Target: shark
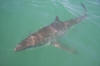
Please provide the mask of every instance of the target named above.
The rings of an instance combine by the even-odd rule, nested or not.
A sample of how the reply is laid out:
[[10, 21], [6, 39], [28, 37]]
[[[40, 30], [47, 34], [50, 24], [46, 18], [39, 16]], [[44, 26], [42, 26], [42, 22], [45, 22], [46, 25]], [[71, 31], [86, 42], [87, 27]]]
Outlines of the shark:
[[58, 16], [57, 15], [54, 21], [54, 22], [49, 25], [42, 28], [36, 32], [33, 33], [20, 42], [16, 47], [15, 49], [14, 47], [14, 51], [21, 51], [26, 49], [32, 47], [34, 48], [43, 46], [49, 43], [49, 45], [53, 45], [54, 47], [62, 49], [68, 51], [72, 53], [75, 53], [76, 51], [72, 49], [67, 47], [68, 46], [64, 46], [57, 41], [56, 39], [60, 37], [65, 34], [66, 30], [70, 29], [73, 25], [78, 24], [84, 20], [87, 16], [87, 10], [84, 4], [82, 2], [81, 5], [84, 10], [84, 13], [81, 15], [75, 18], [69, 20], [63, 21], [60, 20]]

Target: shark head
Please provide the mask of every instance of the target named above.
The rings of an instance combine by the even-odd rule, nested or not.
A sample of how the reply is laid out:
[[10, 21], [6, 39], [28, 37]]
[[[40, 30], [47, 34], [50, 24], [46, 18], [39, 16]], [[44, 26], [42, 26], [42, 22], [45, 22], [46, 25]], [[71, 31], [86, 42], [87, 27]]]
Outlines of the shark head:
[[31, 35], [32, 36], [30, 36], [17, 45], [15, 49], [13, 50], [15, 51], [19, 51], [32, 47], [36, 45], [36, 37]]

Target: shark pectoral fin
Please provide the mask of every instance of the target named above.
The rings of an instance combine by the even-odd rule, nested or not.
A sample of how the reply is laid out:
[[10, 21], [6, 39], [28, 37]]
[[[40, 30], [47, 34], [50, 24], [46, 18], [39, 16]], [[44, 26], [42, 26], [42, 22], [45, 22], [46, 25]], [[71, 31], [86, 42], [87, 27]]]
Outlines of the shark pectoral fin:
[[62, 45], [57, 42], [53, 42], [53, 46], [56, 46], [54, 47], [59, 48], [69, 52], [73, 54], [74, 52], [76, 55], [77, 51], [74, 49], [73, 49], [66, 47]]

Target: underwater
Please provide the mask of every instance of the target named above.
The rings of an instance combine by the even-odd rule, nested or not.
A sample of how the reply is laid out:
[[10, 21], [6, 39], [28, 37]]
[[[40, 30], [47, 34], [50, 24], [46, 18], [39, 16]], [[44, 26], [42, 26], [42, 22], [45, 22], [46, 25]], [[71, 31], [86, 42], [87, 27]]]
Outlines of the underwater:
[[[100, 47], [99, 49], [100, 43], [100, 0], [0, 0], [0, 66], [100, 66]], [[73, 51], [75, 51], [78, 53], [73, 53]]]

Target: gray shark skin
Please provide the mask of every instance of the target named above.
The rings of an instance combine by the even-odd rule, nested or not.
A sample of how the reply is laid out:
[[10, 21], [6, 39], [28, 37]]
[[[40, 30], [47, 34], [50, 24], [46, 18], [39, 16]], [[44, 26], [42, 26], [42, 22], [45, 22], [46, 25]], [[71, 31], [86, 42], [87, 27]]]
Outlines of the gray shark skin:
[[63, 46], [58, 42], [57, 43], [56, 38], [62, 36], [66, 30], [67, 30], [74, 25], [79, 23], [87, 17], [87, 12], [86, 14], [87, 10], [86, 8], [83, 3], [82, 5], [81, 3], [82, 8], [83, 6], [84, 11], [83, 15], [80, 16], [73, 19], [71, 19], [67, 21], [61, 22], [63, 21], [60, 21], [57, 15], [55, 21], [51, 24], [47, 26], [42, 28], [38, 31], [32, 34], [19, 43], [15, 49], [13, 50], [18, 51], [20, 51], [26, 49], [30, 47], [35, 47], [33, 48], [38, 47], [39, 47], [44, 45], [48, 43], [49, 42], [51, 42], [52, 45], [58, 48], [59, 48], [70, 51], [71, 52], [75, 52], [73, 50]]

